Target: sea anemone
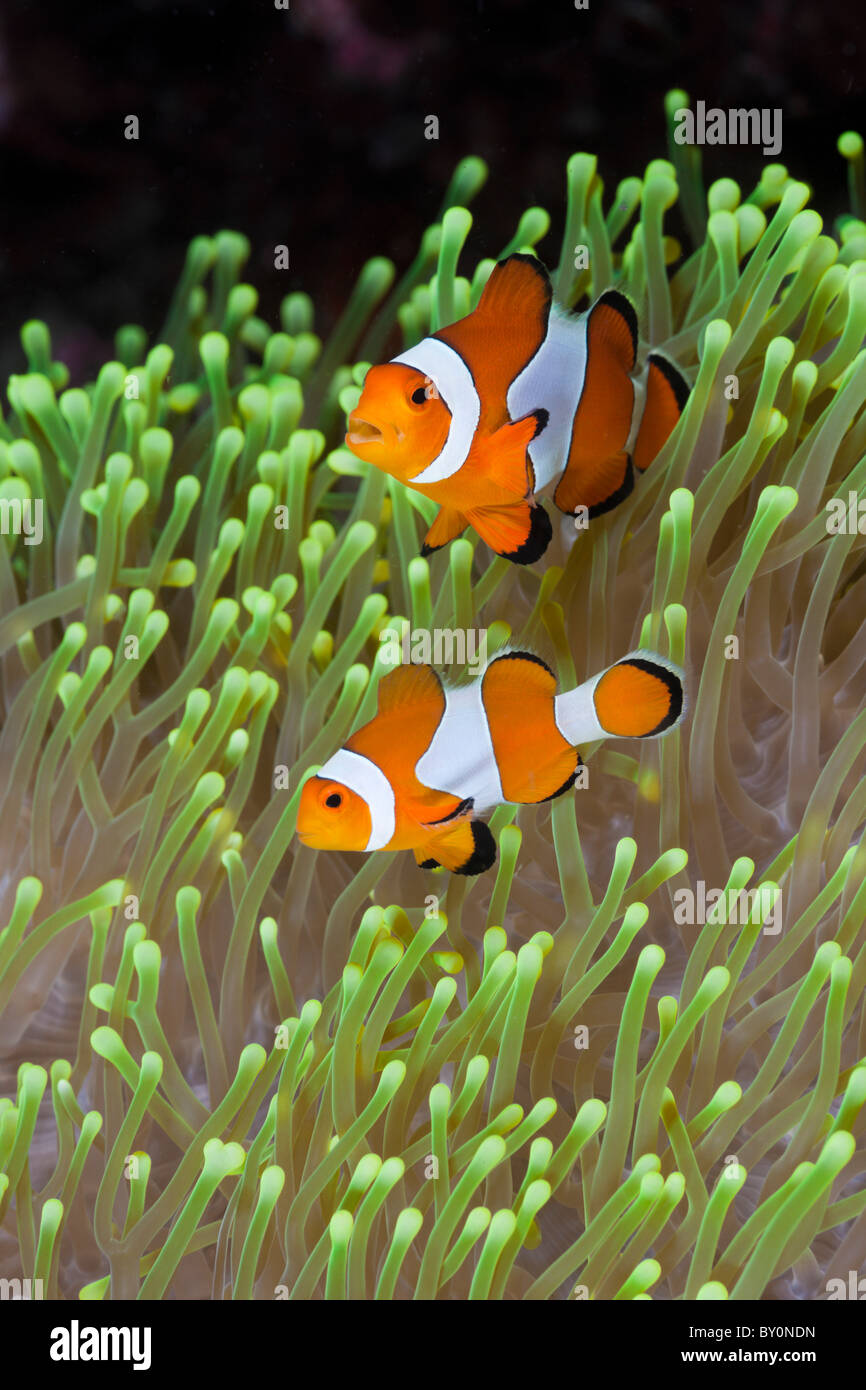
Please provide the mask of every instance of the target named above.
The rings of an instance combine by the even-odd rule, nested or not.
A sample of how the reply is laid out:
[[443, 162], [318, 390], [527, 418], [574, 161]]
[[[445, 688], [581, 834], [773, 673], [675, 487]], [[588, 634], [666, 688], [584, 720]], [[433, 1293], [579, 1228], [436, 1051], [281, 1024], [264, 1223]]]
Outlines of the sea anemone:
[[[772, 163], [747, 198], [729, 177], [703, 191], [697, 150], [679, 146], [607, 195], [592, 155], [571, 158], [556, 296], [571, 307], [616, 284], [637, 304], [644, 344], [664, 348], [694, 381], [683, 419], [627, 502], [580, 533], [564, 519], [543, 565], [519, 569], [466, 538], [426, 561], [417, 554], [431, 515], [427, 500], [362, 465], [338, 442], [369, 362], [470, 311], [495, 261], [456, 274], [485, 165], [466, 158], [403, 278], [386, 259], [369, 261], [326, 343], [315, 334], [310, 298], [288, 294], [276, 333], [256, 315], [257, 291], [239, 278], [250, 247], [236, 232], [195, 239], [158, 340], [128, 325], [93, 383], [71, 389], [42, 322], [21, 329], [27, 372], [11, 377], [0, 435], [0, 505], [13, 523], [41, 500], [41, 542], [8, 524], [0, 549], [0, 1039], [0, 1272], [49, 1298], [824, 1299], [866, 1256], [866, 935], [866, 570], [861, 529], [828, 526], [828, 501], [866, 498], [866, 245], [862, 140], [848, 132], [838, 146], [850, 167], [853, 211], [828, 235], [803, 183]], [[377, 634], [405, 619], [416, 628], [486, 628], [491, 652], [507, 642], [543, 653], [570, 686], [638, 645], [657, 649], [687, 669], [690, 718], [659, 744], [586, 747], [589, 785], [547, 806], [497, 810], [498, 868], [473, 881], [417, 868], [410, 854], [318, 854], [293, 838], [301, 783], [373, 713], [383, 665]], [[533, 249], [548, 236], [548, 213], [531, 207], [500, 254]], [[715, 890], [705, 923], [681, 910]], [[667, 97], [669, 125], [686, 96]]]

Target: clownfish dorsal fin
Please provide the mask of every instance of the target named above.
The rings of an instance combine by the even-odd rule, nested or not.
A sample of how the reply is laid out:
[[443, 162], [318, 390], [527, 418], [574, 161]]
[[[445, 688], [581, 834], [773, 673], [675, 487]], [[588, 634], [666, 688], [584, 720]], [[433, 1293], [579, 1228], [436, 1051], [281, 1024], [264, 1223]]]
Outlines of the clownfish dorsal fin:
[[637, 315], [629, 300], [617, 290], [607, 290], [595, 302], [587, 314], [586, 331], [587, 358], [583, 386], [573, 424], [569, 450], [565, 466], [554, 493], [555, 505], [563, 512], [574, 515], [580, 506], [587, 507], [590, 518], [611, 510], [629, 494], [633, 486], [632, 460], [626, 448], [631, 429], [635, 395], [631, 374], [635, 366], [638, 337]]
[[546, 328], [552, 301], [552, 286], [546, 269], [536, 257], [523, 253], [515, 253], [496, 265], [487, 281], [475, 311], [480, 318], [499, 323], [512, 320], [519, 315], [528, 315]]
[[531, 652], [510, 649], [496, 655], [489, 664], [484, 679], [488, 686], [501, 683], [517, 685], [530, 699], [536, 696], [551, 697], [556, 693], [557, 683], [556, 676], [550, 667], [542, 658]]
[[481, 425], [494, 428], [506, 417], [503, 404], [507, 388], [540, 348], [546, 336], [552, 301], [552, 290], [547, 270], [534, 256], [516, 253], [497, 265], [490, 276], [476, 308], [471, 314], [434, 334], [457, 352], [469, 368], [481, 406]]
[[591, 345], [609, 355], [628, 373], [634, 371], [638, 345], [638, 323], [636, 311], [630, 301], [618, 290], [611, 289], [604, 292], [590, 308], [588, 327]]
[[646, 395], [633, 455], [635, 466], [641, 473], [649, 466], [664, 445], [683, 411], [690, 392], [689, 385], [678, 368], [659, 352], [649, 353], [647, 361]]
[[576, 750], [557, 727], [555, 717], [556, 678], [549, 666], [533, 653], [515, 650], [495, 655], [482, 677], [482, 696], [505, 800], [525, 803], [537, 803], [562, 794], [576, 772], [577, 760]]
[[407, 706], [421, 707], [435, 705], [445, 711], [445, 697], [441, 680], [430, 665], [412, 664], [399, 666], [380, 680], [377, 692], [379, 715], [385, 715]]

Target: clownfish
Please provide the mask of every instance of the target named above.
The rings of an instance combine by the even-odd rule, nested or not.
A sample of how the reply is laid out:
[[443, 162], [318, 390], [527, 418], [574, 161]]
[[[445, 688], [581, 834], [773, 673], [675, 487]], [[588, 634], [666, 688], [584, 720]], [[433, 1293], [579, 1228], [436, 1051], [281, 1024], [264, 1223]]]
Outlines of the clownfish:
[[505, 651], [492, 658], [483, 675], [470, 684], [447, 689], [431, 665], [399, 666], [379, 683], [377, 715], [350, 738], [303, 786], [297, 820], [298, 836], [307, 847], [347, 851], [412, 850], [422, 869], [441, 865], [458, 874], [475, 875], [490, 868], [496, 857], [493, 835], [479, 814], [503, 803], [536, 804], [562, 795], [574, 784], [581, 762], [577, 745], [603, 737], [654, 737], [665, 733], [682, 719], [684, 704], [682, 672], [657, 655], [636, 651], [574, 689], [557, 695], [556, 678], [544, 660], [524, 651]]
[[359, 457], [441, 504], [420, 553], [431, 554], [472, 526], [494, 552], [518, 564], [532, 563], [543, 554], [552, 536], [551, 520], [535, 496], [554, 482], [553, 501], [562, 513], [595, 517], [613, 508], [632, 491], [635, 469], [641, 474], [658, 454], [682, 412], [690, 389], [677, 368], [659, 352], [650, 353], [643, 373], [634, 378], [638, 340], [637, 316], [631, 302], [617, 290], [606, 290], [585, 313], [575, 315], [554, 304], [548, 271], [534, 257], [517, 253], [496, 265], [472, 314], [432, 334], [388, 363], [369, 368], [358, 405], [349, 417], [345, 443]]

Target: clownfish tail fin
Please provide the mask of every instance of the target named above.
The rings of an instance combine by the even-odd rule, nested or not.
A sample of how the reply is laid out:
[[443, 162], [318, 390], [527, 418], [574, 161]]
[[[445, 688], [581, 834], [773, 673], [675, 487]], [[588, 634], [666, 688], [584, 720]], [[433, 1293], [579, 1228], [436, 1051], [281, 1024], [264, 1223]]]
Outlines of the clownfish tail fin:
[[685, 712], [684, 672], [658, 654], [639, 651], [630, 654], [577, 688], [556, 697], [555, 705], [557, 726], [574, 745], [605, 737], [647, 738], [665, 734], [682, 720]]
[[681, 415], [690, 393], [690, 387], [680, 370], [669, 359], [659, 352], [651, 352], [647, 359], [645, 400], [633, 453], [633, 461], [640, 473], [650, 465], [665, 443]]
[[600, 722], [609, 735], [624, 737], [652, 737], [664, 734], [681, 721], [685, 708], [683, 674], [677, 667], [656, 654], [638, 652], [626, 657], [602, 674], [594, 691], [594, 699]]

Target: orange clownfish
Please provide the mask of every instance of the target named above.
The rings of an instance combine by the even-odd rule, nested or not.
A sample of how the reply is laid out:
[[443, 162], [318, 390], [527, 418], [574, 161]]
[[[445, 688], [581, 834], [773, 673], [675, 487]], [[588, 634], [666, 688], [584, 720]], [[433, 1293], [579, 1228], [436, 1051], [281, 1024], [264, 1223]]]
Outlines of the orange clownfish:
[[346, 444], [355, 454], [441, 505], [420, 552], [426, 555], [448, 543], [471, 525], [496, 553], [522, 565], [542, 556], [552, 536], [550, 517], [534, 496], [554, 482], [553, 501], [560, 511], [574, 516], [584, 506], [590, 518], [614, 508], [633, 488], [634, 469], [643, 472], [659, 452], [681, 414], [690, 389], [676, 367], [659, 353], [650, 353], [644, 371], [634, 379], [638, 339], [637, 316], [629, 300], [615, 289], [604, 292], [587, 312], [575, 316], [553, 303], [549, 275], [533, 256], [514, 254], [496, 266], [473, 313], [429, 336], [388, 363], [369, 368], [357, 408], [349, 415]]
[[412, 849], [421, 868], [443, 865], [455, 873], [473, 876], [491, 867], [496, 857], [492, 832], [477, 815], [504, 802], [534, 804], [553, 799], [573, 786], [581, 761], [576, 746], [603, 737], [651, 737], [665, 733], [681, 720], [684, 702], [682, 672], [655, 654], [635, 652], [572, 690], [557, 695], [555, 675], [541, 659], [526, 652], [507, 651], [494, 657], [476, 682], [447, 689], [430, 665], [401, 666], [380, 680], [377, 715], [354, 734], [303, 786], [296, 825], [301, 842], [313, 848], [352, 851]]

